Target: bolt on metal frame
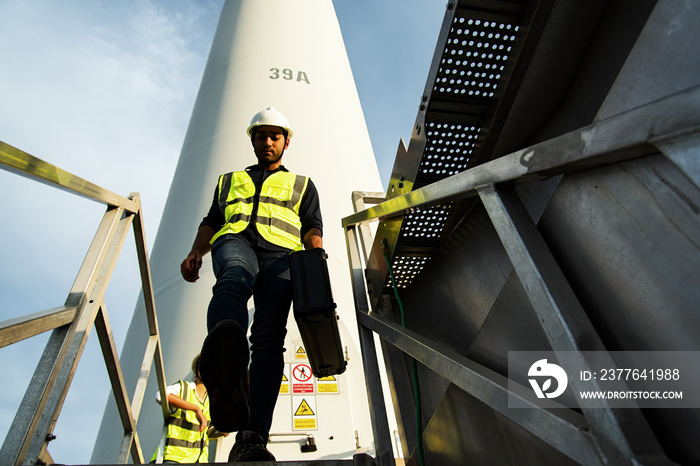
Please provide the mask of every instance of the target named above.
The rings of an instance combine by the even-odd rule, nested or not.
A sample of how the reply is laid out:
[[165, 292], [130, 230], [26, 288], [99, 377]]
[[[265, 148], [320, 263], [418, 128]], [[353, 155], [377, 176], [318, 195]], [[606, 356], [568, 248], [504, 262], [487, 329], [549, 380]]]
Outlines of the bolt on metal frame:
[[[59, 189], [105, 204], [107, 208], [65, 303], [61, 306], [0, 322], [0, 348], [10, 345], [50, 330], [52, 332], [12, 424], [0, 451], [0, 465], [38, 464], [51, 458], [47, 446], [92, 327], [96, 329], [124, 432], [118, 462], [125, 465], [130, 454], [133, 463], [145, 463], [136, 430], [136, 426], [143, 400], [148, 376], [154, 361], [161, 398], [164, 419], [168, 419], [170, 409], [167, 400], [163, 362], [140, 199], [136, 192], [124, 197], [104, 189], [5, 143], [0, 140], [0, 168]], [[109, 321], [104, 295], [124, 241], [132, 224], [135, 238], [148, 326], [150, 334], [133, 399], [130, 403]]]
[[[402, 216], [416, 209], [445, 204], [455, 200], [479, 196], [524, 288], [554, 351], [578, 351], [580, 340], [604, 352], [604, 346], [536, 227], [513, 188], [514, 184], [611, 164], [660, 152], [679, 168], [695, 186], [700, 187], [700, 172], [697, 165], [697, 150], [700, 133], [700, 87], [694, 87], [572, 132], [512, 153], [391, 199], [383, 200], [381, 194], [356, 192], [353, 197], [356, 213], [343, 219], [361, 343], [375, 430], [378, 458], [385, 465], [382, 453], [390, 441], [384, 431], [383, 409], [374, 409], [383, 402], [383, 393], [378, 381], [378, 364], [371, 332], [378, 334], [383, 345], [388, 343], [414, 358], [469, 394], [580, 464], [633, 464], [670, 463], [639, 409], [621, 411], [612, 409], [602, 399], [596, 408], [583, 408], [581, 414], [573, 410], [508, 410], [508, 395], [526, 402], [518, 389], [508, 391], [507, 378], [385, 317], [379, 302], [370, 312], [365, 284], [365, 264], [369, 264], [372, 241], [368, 222]], [[583, 356], [573, 363], [577, 370], [587, 370], [589, 362]], [[365, 209], [364, 200], [377, 205]], [[584, 389], [596, 389], [596, 381]]]

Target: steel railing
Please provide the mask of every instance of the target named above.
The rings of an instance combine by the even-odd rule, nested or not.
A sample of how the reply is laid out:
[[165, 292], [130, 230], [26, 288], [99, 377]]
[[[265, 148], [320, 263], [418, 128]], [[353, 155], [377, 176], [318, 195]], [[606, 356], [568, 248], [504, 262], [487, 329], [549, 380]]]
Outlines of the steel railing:
[[[605, 348], [513, 187], [517, 183], [612, 164], [660, 151], [696, 185], [700, 186], [697, 152], [687, 148], [697, 146], [700, 129], [700, 87], [695, 87], [558, 137], [518, 151], [388, 200], [383, 194], [358, 192], [353, 195], [355, 214], [343, 218], [361, 344], [375, 431], [379, 464], [388, 464], [386, 423], [373, 334], [377, 333], [383, 345], [389, 344], [428, 367], [450, 382], [580, 464], [603, 464], [601, 457], [641, 463], [640, 457], [666, 459], [640, 410], [627, 410], [624, 414], [604, 404], [583, 409], [581, 413], [571, 410], [508, 410], [506, 402], [508, 395], [529, 403], [518, 390], [509, 389], [506, 377], [430, 339], [395, 322], [380, 301], [369, 304], [366, 281], [372, 274], [368, 267], [379, 243], [373, 239], [368, 226], [370, 222], [399, 217], [420, 208], [447, 204], [452, 201], [472, 197], [480, 199], [530, 299], [552, 347], [556, 350], [568, 350], [581, 355], [573, 364], [582, 371], [590, 366], [577, 343], [584, 340], [601, 351]], [[406, 450], [403, 455], [408, 458], [412, 452]], [[410, 443], [401, 438], [405, 448]]]
[[[136, 426], [144, 396], [149, 373], [154, 361], [161, 398], [164, 420], [169, 417], [163, 362], [140, 199], [136, 192], [124, 197], [102, 188], [5, 143], [0, 140], [0, 168], [48, 185], [104, 204], [107, 208], [65, 303], [61, 306], [0, 322], [0, 348], [7, 346], [48, 331], [52, 332], [0, 451], [0, 465], [38, 464], [52, 462], [47, 446], [91, 330], [94, 324], [102, 351], [124, 432], [118, 459], [118, 463], [126, 463], [130, 454], [133, 463], [145, 463], [136, 430]], [[129, 230], [133, 225], [149, 334], [149, 338], [133, 397], [130, 402], [109, 321], [104, 296], [118, 257]]]

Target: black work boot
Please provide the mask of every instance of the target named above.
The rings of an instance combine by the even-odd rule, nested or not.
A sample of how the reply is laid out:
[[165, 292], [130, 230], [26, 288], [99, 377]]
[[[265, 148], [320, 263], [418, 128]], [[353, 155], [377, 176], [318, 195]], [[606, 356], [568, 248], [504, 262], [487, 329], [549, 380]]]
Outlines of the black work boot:
[[228, 460], [229, 463], [242, 462], [267, 461], [275, 461], [275, 457], [266, 447], [266, 440], [260, 435], [254, 431], [246, 430], [241, 435], [241, 439], [236, 441], [229, 455]]
[[199, 371], [200, 377], [207, 390], [209, 396], [211, 421], [215, 428], [221, 432], [232, 432], [241, 430], [248, 424], [250, 415], [248, 406], [249, 380], [248, 366], [249, 358], [248, 343], [245, 330], [234, 320], [225, 320], [217, 324], [207, 336], [202, 347], [199, 364]]

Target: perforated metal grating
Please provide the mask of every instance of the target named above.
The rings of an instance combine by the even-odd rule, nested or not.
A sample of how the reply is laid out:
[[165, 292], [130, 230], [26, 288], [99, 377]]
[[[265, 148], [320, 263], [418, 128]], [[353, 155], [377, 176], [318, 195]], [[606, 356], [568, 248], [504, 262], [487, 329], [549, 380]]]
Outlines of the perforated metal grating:
[[[410, 241], [415, 245], [434, 245], [441, 235], [449, 213], [450, 205], [438, 206], [425, 209], [418, 209], [404, 216], [400, 236], [405, 241]], [[429, 256], [417, 255], [399, 254], [394, 256], [392, 263], [393, 274], [398, 288], [406, 288], [420, 273], [430, 258]], [[391, 288], [391, 283], [387, 282], [386, 287]]]
[[478, 136], [480, 128], [476, 126], [457, 123], [442, 123], [432, 121], [425, 123], [427, 142], [419, 167], [418, 176], [425, 176], [442, 178], [453, 175], [465, 170]]
[[406, 215], [403, 222], [401, 233], [403, 237], [412, 239], [433, 241], [438, 239], [442, 231], [449, 212], [449, 206], [437, 206], [432, 208], [417, 210]]
[[434, 91], [456, 95], [482, 97], [489, 98], [493, 97], [515, 38], [515, 34], [518, 30], [519, 26], [501, 22], [462, 17], [455, 17], [450, 32], [434, 87]]
[[392, 266], [397, 288], [406, 288], [423, 269], [428, 261], [430, 260], [430, 257], [408, 256], [399, 255], [394, 257]]
[[[497, 97], [498, 86], [506, 70], [506, 65], [519, 29], [517, 16], [499, 15], [466, 8], [455, 13], [439, 64], [424, 125], [426, 142], [414, 183], [414, 189], [470, 169], [470, 159], [484, 130], [484, 116], [486, 109]], [[405, 288], [420, 274], [428, 259], [424, 254], [425, 248], [434, 247], [441, 236], [449, 214], [450, 205], [414, 211], [404, 217], [392, 266], [398, 287]], [[411, 248], [420, 247], [423, 253], [411, 256]]]

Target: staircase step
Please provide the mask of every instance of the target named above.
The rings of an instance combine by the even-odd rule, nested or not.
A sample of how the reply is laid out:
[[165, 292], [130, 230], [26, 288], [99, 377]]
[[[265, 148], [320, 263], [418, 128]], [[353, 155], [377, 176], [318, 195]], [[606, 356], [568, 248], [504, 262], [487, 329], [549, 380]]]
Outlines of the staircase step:
[[[201, 465], [218, 466], [222, 466], [226, 464], [236, 466], [234, 465], [257, 466], [375, 466], [375, 462], [374, 458], [366, 454], [357, 454], [351, 459], [335, 459], [323, 460], [293, 461], [271, 461], [249, 462], [242, 463], [238, 462], [234, 463], [207, 463]], [[102, 465], [105, 466], [113, 466], [111, 465]]]

